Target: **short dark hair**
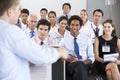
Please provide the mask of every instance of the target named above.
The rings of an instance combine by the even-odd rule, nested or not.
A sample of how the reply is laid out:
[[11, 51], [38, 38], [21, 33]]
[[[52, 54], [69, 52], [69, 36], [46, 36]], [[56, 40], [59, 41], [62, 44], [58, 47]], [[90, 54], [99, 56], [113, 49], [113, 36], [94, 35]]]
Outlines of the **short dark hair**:
[[78, 20], [81, 27], [83, 23], [83, 22], [81, 18], [77, 15], [72, 15], [74, 16], [71, 16], [68, 22], [69, 27], [71, 23], [73, 20]]
[[71, 6], [70, 3], [64, 3], [62, 7], [62, 10], [64, 6], [67, 5], [68, 5], [71, 10]]
[[[110, 23], [114, 29], [112, 32], [111, 36], [116, 36], [115, 25], [114, 25], [112, 20], [110, 19], [105, 20], [103, 23], [103, 27], [105, 23]], [[104, 36], [104, 31], [103, 34]]]
[[55, 11], [50, 11], [48, 14], [48, 18], [51, 13], [52, 13], [56, 16], [57, 16]]
[[14, 5], [15, 5], [19, 4], [19, 0], [0, 0], [0, 16], [2, 16], [4, 14], [5, 10], [6, 10], [13, 6]]
[[48, 26], [48, 32], [50, 29], [50, 25], [51, 25], [49, 21], [45, 19], [40, 19], [38, 22], [36, 28], [37, 26], [37, 30], [38, 29], [40, 25], [44, 25]]
[[47, 14], [48, 12], [49, 11], [45, 8], [43, 8], [39, 11], [41, 12], [42, 11], [46, 11]]
[[104, 16], [104, 14], [102, 10], [100, 9], [95, 9], [93, 12], [93, 16], [95, 13], [95, 12], [99, 12], [103, 15], [101, 16]]
[[62, 16], [60, 17], [58, 22], [60, 23], [62, 20], [66, 20], [68, 24], [68, 19], [64, 16]]
[[21, 14], [23, 13], [27, 13], [25, 14], [29, 15], [29, 10], [24, 8], [24, 9], [21, 10]]

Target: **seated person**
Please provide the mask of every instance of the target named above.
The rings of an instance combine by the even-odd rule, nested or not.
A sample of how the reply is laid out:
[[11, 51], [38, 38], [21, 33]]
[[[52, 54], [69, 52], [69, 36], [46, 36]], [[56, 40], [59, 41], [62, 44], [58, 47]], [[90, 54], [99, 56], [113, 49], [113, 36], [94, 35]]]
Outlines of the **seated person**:
[[18, 20], [16, 25], [22, 29], [24, 31], [27, 27], [27, 21], [29, 14], [29, 10], [24, 8], [24, 9], [21, 10], [21, 13]]
[[[54, 41], [56, 40], [48, 35], [50, 30], [50, 24], [46, 19], [42, 19], [38, 21], [37, 28], [37, 34], [39, 34], [35, 36], [31, 38], [31, 39], [41, 46], [43, 47], [46, 46], [56, 46], [57, 41]], [[51, 68], [51, 64], [45, 65], [35, 65], [31, 64], [30, 69], [31, 67], [31, 79], [34, 80], [35, 77], [35, 80], [42, 80], [40, 79], [45, 80], [47, 79], [48, 80], [48, 77], [47, 76], [52, 74], [50, 74]], [[38, 76], [39, 75], [41, 76]], [[45, 76], [42, 76], [43, 75]]]
[[88, 73], [89, 65], [94, 62], [94, 58], [93, 49], [92, 41], [88, 38], [90, 37], [80, 34], [80, 32], [79, 31], [82, 25], [82, 21], [80, 17], [76, 15], [75, 15], [71, 16], [71, 17], [68, 22], [68, 24], [70, 27], [70, 33], [61, 40], [60, 45], [61, 46], [63, 46], [68, 49], [69, 53], [69, 55], [70, 55], [66, 61], [67, 62], [66, 67], [66, 79], [68, 80], [72, 79], [73, 80], [88, 80]]
[[[120, 61], [116, 59], [116, 61], [112, 61], [111, 63], [111, 61], [107, 62], [104, 62], [104, 55], [106, 54], [110, 54], [119, 53], [120, 49], [120, 40], [117, 36], [116, 38], [115, 31], [115, 27], [112, 21], [113, 20], [106, 20], [103, 24], [103, 35], [95, 39], [94, 49], [95, 55], [95, 60], [96, 60], [94, 64], [95, 64], [95, 68], [96, 66], [98, 73], [96, 74], [102, 74], [108, 77], [106, 78], [109, 80], [120, 80], [120, 79], [117, 78], [120, 77], [115, 75], [120, 75], [118, 71], [119, 69], [120, 71]], [[117, 72], [118, 73], [113, 73], [113, 72]]]
[[67, 35], [69, 32], [70, 31], [66, 30], [66, 25], [67, 27], [68, 20], [65, 16], [61, 16], [59, 19], [58, 26], [58, 28], [54, 30], [54, 31], [50, 33], [50, 36], [52, 36], [58, 41], [58, 45], [59, 43], [63, 37]]
[[58, 26], [56, 23], [56, 20], [57, 16], [55, 11], [50, 11], [48, 14], [48, 19], [51, 25], [51, 27], [49, 33], [50, 34], [56, 30]]
[[56, 39], [49, 35], [50, 28], [50, 24], [46, 19], [43, 19], [39, 20], [39, 21], [36, 28], [37, 28], [37, 34], [39, 35], [34, 36], [32, 39], [37, 43], [41, 45], [51, 46], [55, 46], [58, 45]]
[[36, 35], [37, 35], [36, 24], [37, 26], [37, 16], [35, 14], [31, 14], [28, 16], [27, 23], [27, 27], [24, 31], [27, 37], [31, 38]]

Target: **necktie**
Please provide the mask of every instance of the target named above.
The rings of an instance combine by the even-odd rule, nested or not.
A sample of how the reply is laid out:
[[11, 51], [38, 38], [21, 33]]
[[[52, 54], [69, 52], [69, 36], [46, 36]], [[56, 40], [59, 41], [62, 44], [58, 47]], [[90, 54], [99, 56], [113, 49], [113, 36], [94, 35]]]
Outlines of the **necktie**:
[[33, 30], [29, 33], [31, 34], [30, 38], [32, 38], [33, 37], [35, 32]]
[[99, 28], [95, 28], [95, 34], [97, 38], [99, 35]]
[[[70, 31], [69, 26], [67, 24], [66, 28], [69, 32]], [[68, 20], [68, 15], [66, 13], [66, 17]]]
[[43, 45], [44, 44], [42, 40], [40, 43], [40, 45]]
[[78, 59], [82, 59], [82, 58], [79, 54], [79, 47], [77, 42], [76, 41], [77, 38], [74, 38], [74, 51]]
[[68, 15], [66, 13], [66, 17], [68, 20]]

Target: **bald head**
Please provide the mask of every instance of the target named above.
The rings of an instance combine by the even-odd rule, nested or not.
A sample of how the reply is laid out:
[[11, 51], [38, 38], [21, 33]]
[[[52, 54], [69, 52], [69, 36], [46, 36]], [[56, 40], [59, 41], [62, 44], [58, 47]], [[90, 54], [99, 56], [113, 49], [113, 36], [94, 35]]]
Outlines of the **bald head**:
[[33, 14], [30, 14], [28, 17], [27, 23], [30, 30], [34, 30], [36, 28], [37, 22], [37, 16]]

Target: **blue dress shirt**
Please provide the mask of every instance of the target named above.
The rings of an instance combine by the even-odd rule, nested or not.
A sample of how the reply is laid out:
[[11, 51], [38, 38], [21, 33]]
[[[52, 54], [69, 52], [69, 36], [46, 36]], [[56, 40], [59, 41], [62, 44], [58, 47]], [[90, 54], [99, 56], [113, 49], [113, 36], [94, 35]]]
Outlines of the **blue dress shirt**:
[[0, 20], [0, 80], [31, 80], [30, 77], [30, 71], [29, 67], [28, 62], [29, 61], [35, 64], [41, 64], [52, 63], [56, 61], [57, 61], [58, 56], [57, 52], [54, 48], [42, 46], [42, 47], [35, 43], [34, 41], [30, 40], [20, 28], [14, 25], [9, 24], [4, 21]]

